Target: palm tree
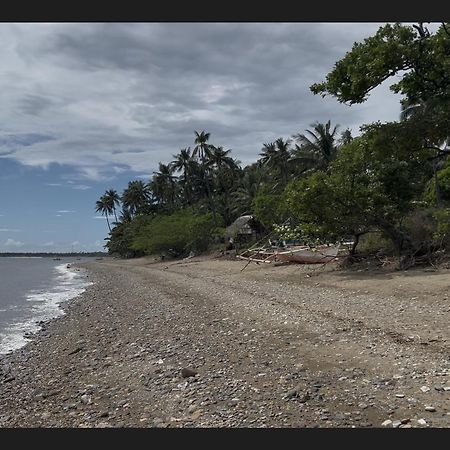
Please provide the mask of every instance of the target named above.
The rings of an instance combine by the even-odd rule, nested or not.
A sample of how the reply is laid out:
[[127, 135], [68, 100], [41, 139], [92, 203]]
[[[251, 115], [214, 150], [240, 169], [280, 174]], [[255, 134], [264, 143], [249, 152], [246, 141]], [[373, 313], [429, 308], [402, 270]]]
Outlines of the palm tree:
[[263, 148], [260, 154], [261, 158], [260, 159], [261, 165], [266, 166], [274, 172], [277, 177], [281, 180], [281, 186], [278, 184], [275, 186], [284, 187], [287, 183], [290, 172], [289, 164], [291, 157], [291, 152], [290, 147], [291, 141], [278, 138], [277, 140], [271, 143], [263, 144]]
[[171, 164], [165, 164], [159, 163], [159, 172], [155, 172], [152, 181], [152, 185], [153, 191], [162, 204], [166, 204], [170, 208], [174, 207], [176, 192], [176, 178], [173, 174], [173, 168]]
[[111, 212], [112, 212], [110, 204], [107, 198], [106, 199], [104, 194], [100, 199], [96, 201], [96, 212], [99, 212], [106, 217], [108, 227], [110, 232], [111, 232], [111, 228], [108, 217]]
[[209, 152], [211, 146], [207, 143], [210, 137], [210, 133], [206, 133], [205, 131], [200, 132], [194, 131], [195, 135], [195, 139], [194, 142], [196, 145], [194, 148], [193, 152], [193, 156], [198, 156], [201, 162], [204, 162], [205, 156], [207, 156]]
[[122, 198], [122, 202], [125, 209], [133, 216], [144, 213], [146, 209], [149, 205], [151, 197], [151, 192], [148, 185], [141, 180], [129, 181], [127, 188], [123, 191]]
[[224, 150], [222, 146], [217, 147], [211, 146], [208, 153], [208, 157], [207, 166], [215, 166], [219, 170], [225, 167], [232, 169], [236, 168], [236, 163], [234, 159], [228, 155], [232, 150]]
[[196, 144], [193, 151], [193, 156], [198, 156], [201, 163], [201, 167], [200, 167], [203, 180], [205, 184], [209, 204], [213, 214], [213, 220], [215, 225], [217, 225], [216, 210], [212, 197], [211, 189], [209, 180], [208, 175], [207, 165], [205, 163], [206, 159], [211, 156], [211, 150], [212, 146], [208, 142], [211, 134], [204, 131], [200, 132], [194, 131], [195, 135], [194, 143]]
[[107, 202], [114, 214], [116, 223], [118, 222], [116, 211], [116, 205], [117, 207], [120, 203], [120, 197], [117, 192], [117, 191], [113, 189], [110, 189], [105, 192], [104, 196]]
[[294, 159], [307, 164], [311, 164], [320, 169], [326, 169], [334, 158], [337, 156], [338, 148], [335, 136], [339, 125], [336, 125], [331, 131], [331, 123], [330, 120], [324, 124], [318, 122], [311, 125], [314, 131], [306, 130], [309, 137], [305, 134], [296, 134], [292, 136], [301, 146], [297, 145], [294, 154]]
[[191, 203], [190, 182], [189, 176], [192, 171], [193, 165], [193, 161], [190, 147], [186, 147], [188, 148], [181, 149], [179, 154], [173, 156], [174, 160], [170, 164], [174, 171], [182, 171], [183, 175], [182, 179], [184, 198], [186, 203], [189, 204]]
[[251, 205], [259, 190], [263, 186], [266, 173], [265, 167], [255, 163], [245, 167], [242, 171], [242, 175], [239, 177], [238, 186], [233, 195], [233, 203], [232, 210], [235, 215], [238, 216], [251, 213]]

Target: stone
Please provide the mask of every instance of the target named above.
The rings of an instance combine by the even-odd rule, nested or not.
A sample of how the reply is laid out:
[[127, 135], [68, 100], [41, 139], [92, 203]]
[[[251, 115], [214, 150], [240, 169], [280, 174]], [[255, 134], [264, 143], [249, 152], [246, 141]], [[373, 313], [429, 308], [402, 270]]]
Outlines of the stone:
[[192, 369], [188, 368], [183, 368], [181, 371], [181, 375], [183, 378], [194, 377], [196, 376], [198, 372]]
[[403, 394], [396, 394], [396, 397], [399, 398], [403, 398], [406, 396]]
[[431, 412], [435, 412], [436, 410], [436, 408], [432, 406], [426, 406], [425, 409], [426, 411]]
[[385, 419], [384, 423], [383, 421], [381, 425], [385, 427], [389, 426], [393, 424], [392, 420], [387, 419], [386, 421]]
[[427, 425], [427, 423], [425, 419], [421, 418], [422, 419], [418, 419], [417, 421], [419, 425], [423, 425], [423, 426]]
[[427, 386], [422, 386], [421, 385], [420, 390], [425, 393], [426, 392], [430, 391], [430, 388]]
[[201, 416], [202, 412], [201, 410], [198, 410], [194, 411], [190, 417], [192, 420], [196, 420]]
[[393, 428], [399, 428], [402, 423], [400, 420], [394, 420], [392, 424]]

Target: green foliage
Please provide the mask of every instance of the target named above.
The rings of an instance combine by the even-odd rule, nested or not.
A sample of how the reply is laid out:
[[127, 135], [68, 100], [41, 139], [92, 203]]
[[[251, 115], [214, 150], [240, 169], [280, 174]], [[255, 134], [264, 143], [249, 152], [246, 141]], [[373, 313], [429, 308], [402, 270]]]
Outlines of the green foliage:
[[[450, 203], [450, 161], [449, 159], [442, 169], [437, 172], [438, 187], [441, 201], [446, 203]], [[428, 204], [433, 205], [437, 205], [436, 192], [436, 181], [434, 177], [428, 182], [424, 194], [424, 199]]]
[[269, 193], [264, 188], [258, 192], [252, 203], [252, 207], [251, 207], [253, 216], [268, 229], [272, 229], [273, 224], [282, 222], [286, 217], [286, 207], [283, 196], [282, 194], [277, 194]]
[[142, 251], [148, 254], [161, 253], [169, 253], [177, 255], [184, 255], [189, 253], [190, 251], [199, 252], [205, 251], [213, 240], [220, 230], [215, 228], [211, 214], [201, 215], [196, 215], [190, 210], [182, 210], [170, 215], [159, 215], [151, 219], [149, 223], [142, 227], [134, 237], [131, 247], [135, 250]]
[[392, 254], [395, 250], [393, 246], [392, 241], [388, 239], [379, 231], [369, 232], [361, 238], [361, 242], [359, 246], [361, 252], [368, 253], [377, 253], [379, 252], [388, 254]]
[[135, 237], [143, 226], [144, 227], [151, 222], [152, 218], [151, 216], [138, 216], [127, 222], [120, 223], [112, 229], [109, 240], [106, 245], [110, 254], [117, 255], [127, 258], [141, 256], [144, 254], [141, 250], [133, 248], [132, 245]]
[[433, 236], [436, 242], [448, 249], [450, 249], [450, 208], [446, 208], [435, 211], [434, 216], [436, 220], [436, 229]]
[[333, 69], [326, 77], [324, 82], [311, 85], [312, 93], [325, 95], [330, 94], [336, 97], [340, 102], [359, 103], [364, 102], [367, 98], [367, 94], [385, 80], [401, 72], [400, 80], [390, 87], [394, 92], [401, 93], [412, 99], [426, 100], [432, 97], [448, 98], [449, 94], [450, 49], [450, 36], [444, 26], [440, 27], [439, 31], [433, 35], [424, 27], [395, 24], [388, 24], [380, 28], [375, 35], [366, 39], [361, 43], [355, 43], [350, 51], [339, 61], [335, 65]]
[[335, 240], [352, 236], [356, 237], [378, 228], [400, 248], [406, 238], [401, 226], [402, 218], [415, 207], [414, 199], [424, 188], [424, 156], [420, 151], [412, 152], [405, 150], [405, 144], [410, 151], [410, 141], [405, 142], [397, 136], [392, 135], [392, 128], [388, 125], [375, 124], [366, 128], [365, 133], [341, 148], [339, 155], [326, 172], [319, 171], [306, 178], [290, 183], [285, 192], [285, 198], [289, 211], [301, 224], [301, 228], [311, 236], [327, 240]]

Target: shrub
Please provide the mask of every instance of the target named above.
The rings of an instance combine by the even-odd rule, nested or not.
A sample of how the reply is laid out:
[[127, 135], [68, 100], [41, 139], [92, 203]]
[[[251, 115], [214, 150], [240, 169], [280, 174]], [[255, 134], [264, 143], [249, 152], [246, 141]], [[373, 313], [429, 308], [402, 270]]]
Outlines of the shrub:
[[135, 237], [131, 246], [135, 250], [139, 250], [143, 251], [147, 254], [162, 253], [168, 253], [176, 256], [189, 254], [192, 251], [197, 253], [207, 250], [211, 243], [220, 231], [214, 225], [211, 214], [195, 215], [191, 210], [185, 210], [169, 215], [160, 215], [153, 218], [150, 223], [143, 227]]

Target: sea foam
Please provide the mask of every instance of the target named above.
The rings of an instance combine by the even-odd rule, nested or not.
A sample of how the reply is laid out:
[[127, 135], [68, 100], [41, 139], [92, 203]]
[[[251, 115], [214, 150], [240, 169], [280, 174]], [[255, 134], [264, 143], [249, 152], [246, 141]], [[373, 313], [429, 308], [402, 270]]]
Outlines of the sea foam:
[[27, 308], [22, 319], [12, 323], [0, 333], [0, 355], [9, 353], [22, 347], [28, 343], [33, 334], [41, 329], [39, 323], [63, 315], [64, 311], [61, 307], [62, 304], [82, 294], [92, 282], [86, 280], [85, 272], [78, 269], [74, 270], [68, 263], [57, 265], [54, 269], [53, 285], [48, 290], [30, 290], [26, 298], [27, 302]]

